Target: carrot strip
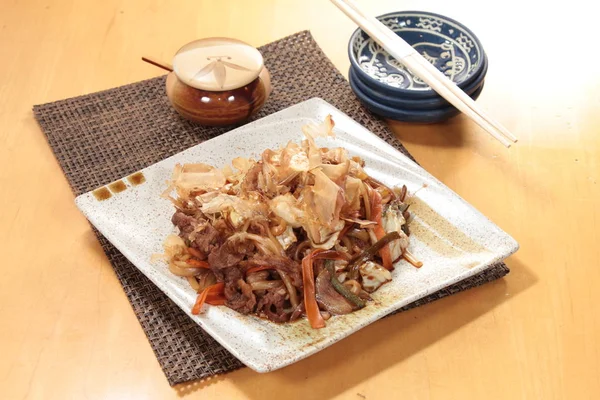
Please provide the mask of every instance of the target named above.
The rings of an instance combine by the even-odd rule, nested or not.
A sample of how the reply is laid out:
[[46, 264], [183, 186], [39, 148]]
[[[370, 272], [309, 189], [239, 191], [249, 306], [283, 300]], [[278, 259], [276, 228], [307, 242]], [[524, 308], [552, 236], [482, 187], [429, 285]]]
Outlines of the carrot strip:
[[264, 270], [275, 269], [271, 266], [265, 265], [261, 266], [259, 266], [250, 268], [246, 271], [246, 275], [256, 272], [262, 271]]
[[208, 298], [207, 300], [206, 298], [206, 303], [210, 305], [216, 306], [220, 305], [224, 305], [226, 303], [226, 299], [224, 298], [218, 298], [212, 299]]
[[348, 261], [349, 257], [345, 254], [334, 250], [324, 250], [326, 251], [321, 251], [313, 255], [312, 259], [315, 260], [323, 259], [336, 260], [343, 260]]
[[218, 293], [210, 292], [210, 290], [207, 296], [207, 301], [213, 299], [211, 300], [220, 299], [225, 299], [224, 294], [222, 293]]
[[194, 267], [200, 268], [204, 268], [209, 269], [210, 267], [210, 266], [207, 262], [194, 259], [191, 259], [191, 258], [187, 260], [186, 263]]
[[[199, 314], [201, 310], [203, 305], [206, 301], [209, 294], [216, 295], [220, 296], [224, 289], [224, 282], [220, 282], [213, 285], [207, 287], [199, 294], [195, 303], [191, 311], [192, 314], [197, 315]], [[215, 300], [217, 299], [212, 299]]]
[[218, 282], [208, 287], [209, 290], [209, 294], [219, 294], [223, 293], [224, 287], [224, 282]]
[[191, 311], [192, 314], [197, 315], [199, 314], [202, 307], [206, 299], [209, 289], [209, 287], [207, 287], [199, 294], [195, 303]]
[[194, 248], [190, 247], [188, 247], [187, 250], [190, 255], [197, 258], [206, 258], [202, 256], [204, 255], [198, 250]]
[[222, 291], [218, 293], [212, 292], [214, 291], [209, 291], [209, 292], [205, 301], [207, 304], [214, 305], [222, 305], [226, 303], [226, 299]]
[[[381, 196], [377, 190], [371, 190], [370, 196], [371, 206], [371, 219], [376, 222], [376, 226], [374, 228], [374, 233], [379, 241], [385, 235], [385, 231], [383, 227], [382, 218], [382, 200]], [[379, 252], [380, 256], [381, 256], [384, 268], [390, 270], [394, 270], [390, 251], [388, 245], [384, 245]]]
[[302, 269], [304, 292], [304, 303], [307, 317], [312, 328], [317, 329], [325, 327], [325, 321], [320, 313], [316, 298], [315, 284], [313, 266], [312, 258], [319, 250], [315, 250], [303, 258], [302, 263]]

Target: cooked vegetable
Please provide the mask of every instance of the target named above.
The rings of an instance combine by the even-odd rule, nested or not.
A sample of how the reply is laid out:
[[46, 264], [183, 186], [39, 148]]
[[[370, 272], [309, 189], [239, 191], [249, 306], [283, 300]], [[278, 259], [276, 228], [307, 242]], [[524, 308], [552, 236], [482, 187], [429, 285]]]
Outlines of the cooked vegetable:
[[277, 270], [288, 292], [291, 304], [294, 308], [298, 306], [299, 302], [297, 296], [296, 290], [293, 285], [289, 276], [283, 270], [279, 269], [280, 270]]
[[390, 250], [391, 259], [394, 261], [399, 259], [403, 254], [409, 244], [409, 239], [402, 227], [407, 226], [407, 225], [403, 215], [403, 206], [393, 202], [387, 207], [382, 219], [382, 223], [385, 233], [394, 232], [398, 232], [400, 236], [399, 240], [395, 240], [388, 245]]
[[186, 263], [193, 267], [198, 268], [210, 268], [210, 266], [207, 262], [194, 259], [189, 259], [185, 261], [187, 262]]
[[218, 294], [222, 292], [225, 285], [221, 282], [210, 286], [205, 288], [198, 296], [196, 302], [192, 308], [191, 313], [195, 315], [199, 314], [203, 305], [206, 300], [209, 293]]
[[383, 247], [392, 241], [400, 238], [400, 234], [396, 231], [389, 233], [385, 235], [374, 244], [370, 247], [365, 250], [348, 265], [349, 274], [352, 274], [350, 279], [356, 279], [358, 268], [359, 266], [368, 260], [373, 258]]
[[[333, 262], [325, 261], [325, 266], [331, 277], [331, 283], [334, 289], [344, 297], [355, 306], [358, 308], [362, 308], [367, 304], [361, 299], [347, 287], [342, 283], [338, 280], [335, 274], [334, 266]], [[353, 282], [360, 287], [357, 281], [351, 281]]]
[[[385, 230], [383, 229], [382, 216], [382, 201], [381, 196], [378, 191], [370, 189], [371, 196], [370, 199], [372, 208], [371, 217], [376, 223], [374, 230], [377, 240], [379, 240], [385, 236]], [[389, 249], [388, 244], [384, 244], [379, 251], [383, 262], [383, 265], [386, 269], [391, 270], [393, 269], [392, 260]]]
[[423, 263], [415, 258], [408, 250], [405, 250], [403, 257], [414, 266], [418, 268], [422, 267], [423, 265]]
[[201, 163], [176, 165], [164, 196], [172, 202], [176, 209], [171, 221], [179, 230], [179, 235], [169, 235], [164, 242], [164, 255], [157, 256], [167, 261], [170, 272], [186, 279], [198, 294], [192, 313], [201, 313], [203, 304], [224, 305], [243, 314], [254, 314], [276, 322], [291, 322], [305, 315], [313, 328], [322, 328], [331, 316], [348, 313], [366, 306], [372, 292], [390, 280], [393, 262], [403, 258], [417, 266], [421, 265], [408, 251], [408, 226], [410, 222], [405, 185], [402, 189], [389, 186], [366, 174], [364, 161], [358, 157], [350, 157], [345, 149], [320, 147], [317, 143], [333, 135], [334, 122], [329, 115], [322, 124], [310, 124], [302, 128], [305, 138], [299, 143], [290, 142], [279, 149], [267, 149], [256, 159], [238, 157], [221, 169]]
[[363, 284], [362, 285], [365, 291], [371, 293], [378, 289], [382, 285], [387, 282], [391, 281], [392, 277], [390, 271], [378, 264], [371, 261], [367, 261], [360, 266], [359, 269]]
[[194, 248], [190, 247], [188, 247], [187, 250], [190, 255], [199, 259], [205, 258], [205, 256], [198, 250]]
[[261, 266], [253, 267], [247, 270], [246, 273], [248, 275], [252, 273], [253, 273], [266, 270], [274, 269], [272, 266], [265, 265]]
[[186, 262], [178, 261], [172, 261], [169, 265], [169, 270], [174, 274], [178, 276], [185, 277], [192, 277], [198, 274], [199, 272], [199, 268], [194, 268], [182, 267], [182, 266], [177, 264], [177, 263], [181, 263], [186, 264]]
[[330, 273], [327, 269], [322, 269], [316, 279], [315, 285], [316, 291], [316, 299], [321, 308], [333, 315], [341, 315], [351, 313], [353, 310], [353, 305], [345, 298], [341, 294], [335, 290], [331, 282], [332, 281]]
[[302, 271], [304, 290], [304, 303], [307, 317], [312, 328], [316, 329], [325, 327], [325, 322], [319, 311], [316, 299], [315, 283], [312, 258], [314, 253], [319, 250], [316, 250], [303, 258], [302, 263]]

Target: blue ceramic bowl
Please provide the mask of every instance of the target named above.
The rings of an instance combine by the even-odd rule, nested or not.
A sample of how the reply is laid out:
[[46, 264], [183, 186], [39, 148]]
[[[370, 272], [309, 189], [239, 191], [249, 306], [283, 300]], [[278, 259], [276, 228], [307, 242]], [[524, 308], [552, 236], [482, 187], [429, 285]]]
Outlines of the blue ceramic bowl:
[[[363, 105], [372, 112], [382, 117], [394, 120], [406, 122], [427, 123], [436, 123], [444, 121], [460, 114], [459, 110], [452, 106], [429, 110], [412, 110], [394, 107], [376, 102], [360, 89], [356, 84], [356, 80], [351, 74], [350, 86]], [[476, 100], [482, 92], [484, 86], [483, 81], [480, 86], [469, 96]]]
[[[471, 30], [453, 19], [434, 13], [418, 11], [406, 11], [385, 14], [377, 18], [412, 46], [460, 87], [464, 88], [479, 76], [485, 64], [485, 53], [479, 40]], [[357, 29], [350, 38], [348, 49], [350, 61], [359, 78], [369, 86], [381, 92], [406, 98], [429, 98], [437, 96], [437, 93], [393, 58], [375, 42], [362, 29]]]
[[[450, 103], [442, 97], [438, 95], [430, 98], [407, 98], [396, 95], [390, 95], [384, 92], [371, 87], [360, 79], [354, 68], [350, 67], [349, 72], [349, 80], [354, 81], [354, 85], [362, 92], [375, 101], [388, 106], [410, 110], [431, 110], [441, 108], [449, 107]], [[474, 81], [462, 88], [465, 93], [471, 95], [482, 86], [487, 72], [487, 57], [484, 57], [484, 67]]]

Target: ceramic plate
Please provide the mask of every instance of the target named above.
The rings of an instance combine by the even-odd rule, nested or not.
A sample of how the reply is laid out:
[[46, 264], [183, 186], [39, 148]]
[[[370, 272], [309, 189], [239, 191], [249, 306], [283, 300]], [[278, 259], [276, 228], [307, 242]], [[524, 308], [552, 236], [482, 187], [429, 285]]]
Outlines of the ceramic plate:
[[[416, 300], [475, 274], [500, 261], [516, 251], [519, 245], [507, 234], [436, 179], [384, 141], [323, 100], [311, 99], [202, 143], [142, 170], [143, 178], [138, 174], [77, 197], [76, 203], [91, 223], [155, 284], [208, 333], [245, 364], [258, 372], [267, 372], [286, 366], [325, 348], [390, 313]], [[418, 191], [410, 210], [416, 215], [411, 227], [411, 250], [425, 265], [418, 270], [402, 260], [396, 264], [392, 280], [373, 295], [374, 301], [361, 310], [348, 315], [330, 318], [325, 329], [313, 330], [305, 319], [291, 324], [277, 324], [252, 316], [245, 316], [223, 306], [206, 306], [203, 314], [196, 316], [189, 314], [197, 296], [185, 279], [173, 276], [163, 262], [151, 262], [151, 255], [162, 252], [162, 242], [167, 235], [176, 231], [170, 221], [174, 209], [170, 202], [160, 197], [175, 165], [179, 163], [201, 162], [221, 167], [236, 157], [257, 157], [265, 148], [277, 148], [291, 140], [299, 142], [302, 138], [301, 126], [310, 122], [317, 123], [323, 120], [330, 113], [335, 121], [336, 138], [317, 140], [321, 146], [344, 146], [351, 155], [358, 155], [366, 161], [366, 171], [372, 176], [391, 186], [406, 184], [410, 192]]]

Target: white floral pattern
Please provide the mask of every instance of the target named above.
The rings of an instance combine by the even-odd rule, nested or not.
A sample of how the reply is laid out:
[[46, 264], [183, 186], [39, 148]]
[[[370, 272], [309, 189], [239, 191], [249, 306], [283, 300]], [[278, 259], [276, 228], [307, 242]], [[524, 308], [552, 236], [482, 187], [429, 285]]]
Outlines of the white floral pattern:
[[442, 32], [442, 28], [443, 22], [439, 20], [431, 18], [419, 18], [419, 22], [415, 25], [418, 27], [438, 32]]
[[474, 46], [475, 46], [473, 41], [465, 35], [461, 33], [456, 40], [459, 44], [463, 46], [467, 52], [468, 54]]
[[[453, 81], [458, 82], [477, 71], [483, 61], [483, 55], [478, 43], [471, 33], [453, 22], [418, 13], [397, 13], [388, 15], [381, 19], [382, 23], [395, 32], [404, 31], [406, 35], [416, 34], [421, 41], [409, 41], [417, 51]], [[390, 86], [407, 89], [428, 90], [429, 86], [420, 79], [416, 78], [406, 67], [392, 57], [374, 41], [363, 32], [354, 36], [352, 49], [361, 69], [373, 78]], [[419, 22], [411, 25], [411, 21]]]

